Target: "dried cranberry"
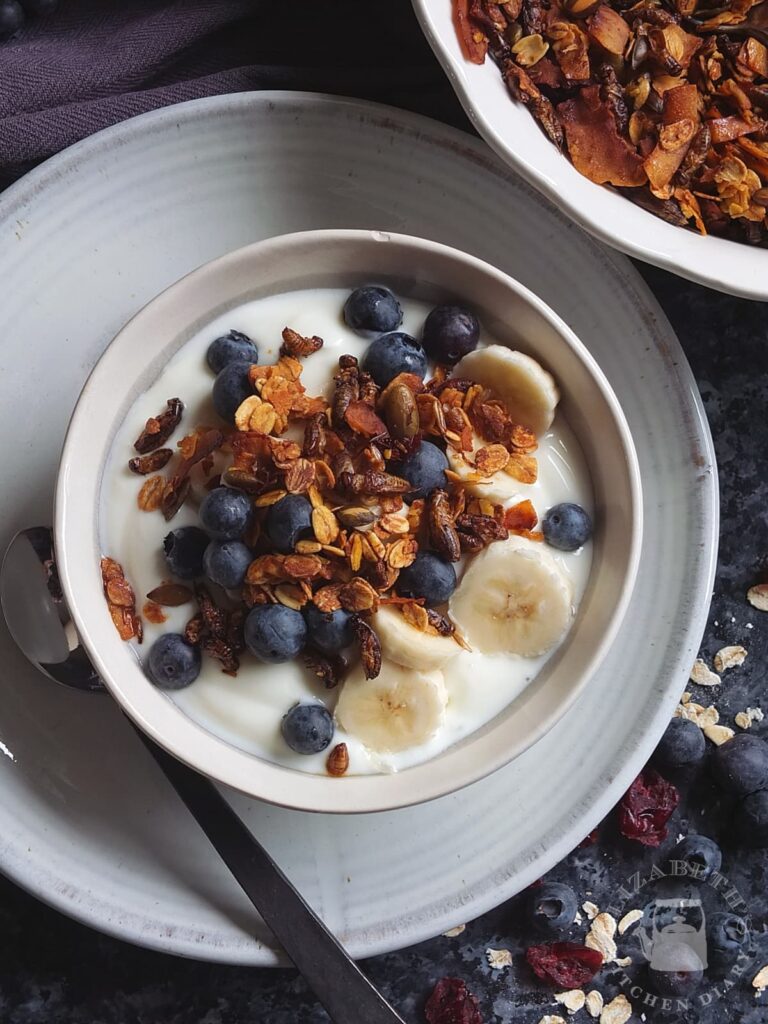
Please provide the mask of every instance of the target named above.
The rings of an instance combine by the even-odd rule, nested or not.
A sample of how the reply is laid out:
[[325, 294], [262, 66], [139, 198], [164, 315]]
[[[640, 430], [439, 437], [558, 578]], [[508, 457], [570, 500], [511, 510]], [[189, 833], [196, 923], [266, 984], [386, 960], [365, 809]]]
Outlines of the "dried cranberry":
[[425, 1015], [427, 1024], [482, 1024], [482, 1020], [477, 1002], [462, 980], [453, 978], [445, 978], [437, 983], [425, 1006]]
[[582, 840], [578, 847], [580, 849], [592, 845], [598, 841], [599, 835], [599, 828], [596, 827]]
[[654, 770], [647, 769], [635, 779], [619, 805], [619, 831], [626, 838], [635, 840], [647, 846], [658, 847], [668, 834], [666, 824], [678, 804], [679, 796], [677, 789]]
[[579, 988], [591, 981], [602, 965], [603, 959], [601, 952], [574, 943], [566, 942], [558, 942], [553, 944], [532, 946], [526, 950], [526, 960], [539, 978], [556, 986], [568, 989]]

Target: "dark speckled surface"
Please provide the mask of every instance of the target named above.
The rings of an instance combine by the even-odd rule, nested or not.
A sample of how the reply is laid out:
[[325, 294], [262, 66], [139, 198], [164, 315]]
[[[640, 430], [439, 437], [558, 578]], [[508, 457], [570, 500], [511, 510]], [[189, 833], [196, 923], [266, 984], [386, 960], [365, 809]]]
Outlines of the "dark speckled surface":
[[[294, 972], [221, 967], [186, 961], [134, 948], [70, 921], [0, 879], [0, 1021], [4, 1024], [316, 1024], [328, 1020]], [[749, 652], [745, 665], [730, 671], [715, 699], [726, 725], [746, 706], [768, 706], [764, 669], [768, 635], [768, 614], [755, 611], [745, 602], [746, 589], [768, 572], [767, 470], [768, 312], [765, 306], [719, 295], [651, 268], [639, 267], [679, 335], [698, 381], [714, 436], [720, 471], [722, 518], [720, 561], [710, 620], [701, 651], [708, 660], [725, 644], [743, 644]], [[471, 923], [459, 937], [443, 937], [367, 962], [366, 969], [408, 1022], [423, 1022], [423, 1003], [435, 981], [446, 974], [463, 978], [478, 997], [486, 1024], [537, 1024], [545, 1014], [559, 1012], [547, 990], [533, 980], [520, 955], [531, 939], [518, 898]], [[691, 778], [679, 779], [682, 796], [664, 852], [681, 832], [700, 831], [722, 840], [725, 872], [749, 906], [756, 941], [755, 964], [725, 997], [666, 1012], [645, 1007], [646, 1019], [682, 1022], [768, 1024], [768, 1000], [755, 998], [749, 982], [758, 967], [768, 962], [768, 853], [741, 849], [728, 841], [728, 808], [721, 806], [704, 767]], [[609, 817], [594, 844], [575, 851], [551, 875], [575, 886], [580, 896], [606, 909], [628, 875], [648, 870], [659, 854], [618, 838], [614, 821]], [[427, 47], [412, 44], [411, 66], [388, 91], [376, 75], [375, 98], [405, 105], [466, 128], [462, 114]], [[392, 26], [380, 19], [384, 5], [376, 3], [382, 31], [374, 45], [380, 68], [397, 52], [393, 43], [418, 31], [406, 2], [392, 3]], [[596, 986], [609, 998], [629, 988], [619, 967], [604, 969]], [[492, 972], [484, 956], [487, 947], [510, 949], [514, 965]], [[643, 979], [636, 938], [628, 936], [620, 942], [620, 954], [634, 957], [627, 974]], [[358, 95], [374, 95], [360, 76]], [[752, 730], [768, 737], [768, 718]], [[693, 687], [696, 697], [709, 704], [708, 694]], [[584, 1022], [591, 1020], [583, 1009], [573, 1019]], [[632, 995], [638, 1020], [643, 1009]], [[419, 88], [407, 88], [408, 75]]]

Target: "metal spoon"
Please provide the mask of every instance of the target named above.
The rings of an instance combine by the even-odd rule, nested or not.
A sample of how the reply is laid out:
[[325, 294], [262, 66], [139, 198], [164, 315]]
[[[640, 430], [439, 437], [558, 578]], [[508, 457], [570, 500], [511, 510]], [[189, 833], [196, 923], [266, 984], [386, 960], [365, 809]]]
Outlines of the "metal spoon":
[[[167, 753], [137, 728], [137, 733], [251, 901], [336, 1024], [401, 1024], [405, 1023], [367, 979], [211, 782]], [[0, 572], [0, 602], [11, 635], [30, 662], [55, 681], [82, 691], [105, 691], [78, 639], [59, 588], [54, 556], [52, 531], [45, 526], [18, 532], [7, 549]]]

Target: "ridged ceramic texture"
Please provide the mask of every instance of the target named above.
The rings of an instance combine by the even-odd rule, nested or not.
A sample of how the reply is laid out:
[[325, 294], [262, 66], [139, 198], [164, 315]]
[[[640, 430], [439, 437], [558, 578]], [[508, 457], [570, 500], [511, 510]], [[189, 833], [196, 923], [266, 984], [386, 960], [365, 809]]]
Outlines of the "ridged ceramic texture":
[[575, 221], [598, 238], [624, 252], [715, 289], [753, 299], [768, 299], [768, 250], [712, 237], [671, 225], [622, 197], [620, 191], [597, 185], [582, 176], [545, 136], [526, 108], [512, 101], [497, 67], [489, 58], [482, 67], [468, 62], [461, 52], [452, 18], [453, 0], [413, 0], [414, 9], [426, 36], [473, 125], [500, 157]]
[[[36, 171], [0, 198], [0, 363], [2, 367], [0, 520], [3, 546], [18, 527], [50, 521], [52, 490], [63, 431], [85, 376], [110, 338], [137, 309], [182, 274], [214, 256], [268, 235], [316, 227], [363, 227], [403, 231], [446, 242], [496, 264], [530, 287], [563, 316], [596, 357], [621, 400], [637, 446], [645, 496], [643, 553], [635, 595], [615, 646], [577, 704], [547, 736], [508, 767], [481, 783], [428, 805], [377, 815], [339, 818], [282, 810], [232, 795], [234, 804], [302, 891], [357, 957], [404, 946], [475, 916], [533, 881], [578, 843], [620, 797], [663, 731], [697, 652], [711, 589], [717, 530], [716, 478], [711, 441], [692, 377], [670, 326], [627, 260], [603, 250], [495, 161], [483, 145], [439, 124], [390, 109], [294, 92], [217, 97], [147, 114], [83, 142]], [[270, 938], [109, 699], [65, 691], [33, 673], [2, 628], [0, 632], [0, 865], [17, 882], [78, 919], [145, 946], [233, 963], [274, 964]]]

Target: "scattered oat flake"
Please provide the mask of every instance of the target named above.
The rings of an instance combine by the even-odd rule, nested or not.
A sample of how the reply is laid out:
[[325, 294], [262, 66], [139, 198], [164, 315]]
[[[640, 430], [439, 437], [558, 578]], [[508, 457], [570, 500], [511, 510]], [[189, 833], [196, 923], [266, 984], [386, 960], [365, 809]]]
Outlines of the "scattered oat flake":
[[684, 705], [690, 702], [692, 695], [691, 691], [686, 691], [681, 695], [680, 703]]
[[566, 1024], [564, 1018], [558, 1015], [551, 1015], [547, 1014], [540, 1019], [539, 1024]]
[[756, 997], [759, 997], [768, 987], [768, 964], [767, 964], [761, 968], [752, 980], [752, 986], [756, 991]]
[[632, 963], [632, 958], [628, 956], [627, 957], [615, 958], [613, 962], [618, 966], [624, 968], [629, 967]]
[[729, 727], [717, 724], [705, 726], [703, 730], [705, 737], [717, 745], [721, 745], [731, 739], [735, 735], [734, 730]]
[[599, 908], [593, 903], [588, 901], [582, 904], [582, 908], [590, 921], [592, 921], [599, 915]]
[[574, 989], [554, 994], [554, 1000], [565, 1007], [569, 1014], [575, 1013], [584, 1007], [586, 998], [584, 991], [581, 989]]
[[768, 584], [763, 583], [754, 586], [749, 589], [747, 593], [747, 600], [752, 606], [761, 611], [768, 611]]
[[466, 928], [466, 924], [461, 924], [443, 933], [443, 936], [449, 938], [456, 937], [464, 932]]
[[714, 665], [717, 672], [721, 673], [730, 668], [741, 665], [747, 657], [747, 650], [741, 645], [725, 646], [717, 652], [714, 657]]
[[758, 722], [763, 720], [765, 716], [761, 708], [757, 707], [748, 707], [743, 711], [738, 713], [735, 717], [735, 721], [736, 725], [743, 729], [749, 729], [753, 722]]
[[622, 994], [617, 996], [609, 1003], [604, 1006], [599, 1018], [599, 1024], [623, 1024], [631, 1018], [632, 1014], [632, 1006], [625, 996]]
[[694, 664], [690, 674], [691, 681], [702, 686], [716, 686], [721, 684], [721, 678], [711, 671], [702, 659], [697, 659]]
[[617, 954], [616, 944], [614, 938], [617, 927], [615, 919], [609, 913], [599, 913], [594, 919], [585, 939], [585, 946], [601, 953], [605, 962], [614, 960]]
[[588, 1013], [594, 1018], [598, 1018], [603, 1008], [604, 1002], [602, 994], [596, 990], [592, 990], [586, 995], [585, 1002], [585, 1007]]
[[512, 965], [513, 961], [511, 952], [507, 949], [497, 949], [487, 948], [485, 952], [490, 968], [496, 970], [505, 968]]
[[630, 928], [643, 917], [643, 911], [639, 909], [632, 909], [625, 914], [619, 921], [617, 929], [619, 935], [624, 935], [629, 928]]
[[692, 721], [702, 729], [712, 725], [716, 725], [719, 721], [719, 713], [716, 707], [712, 706], [706, 707], [694, 702], [679, 705], [675, 713], [675, 717], [682, 717]]

